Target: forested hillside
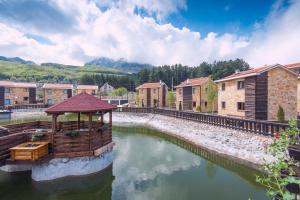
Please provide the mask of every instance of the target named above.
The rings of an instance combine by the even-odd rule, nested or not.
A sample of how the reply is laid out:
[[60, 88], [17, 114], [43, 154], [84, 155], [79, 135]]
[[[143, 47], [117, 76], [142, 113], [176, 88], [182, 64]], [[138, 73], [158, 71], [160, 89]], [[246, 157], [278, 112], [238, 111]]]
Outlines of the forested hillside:
[[96, 84], [100, 86], [107, 82], [115, 87], [125, 87], [129, 90], [134, 90], [139, 85], [146, 82], [156, 82], [162, 79], [170, 88], [172, 85], [172, 80], [174, 87], [188, 78], [211, 76], [214, 80], [222, 78], [231, 74], [238, 70], [242, 71], [247, 70], [251, 67], [244, 61], [239, 59], [234, 60], [214, 62], [215, 63], [203, 63], [195, 67], [184, 66], [179, 64], [171, 66], [167, 65], [140, 70], [137, 74], [126, 74], [114, 68], [95, 66], [74, 66], [51, 63], [45, 63], [40, 65], [34, 64], [22, 64], [10, 62], [0, 62], [0, 79], [8, 79], [20, 81], [37, 82], [48, 82], [71, 83], [92, 84]]
[[11, 62], [6, 62], [0, 61], [0, 79], [7, 79], [23, 81], [51, 82], [74, 82], [80, 80], [81, 77], [86, 74], [103, 74], [122, 75], [126, 75], [118, 70], [105, 67], [95, 66], [72, 66], [56, 64], [49, 63], [40, 65], [32, 64], [22, 64]]

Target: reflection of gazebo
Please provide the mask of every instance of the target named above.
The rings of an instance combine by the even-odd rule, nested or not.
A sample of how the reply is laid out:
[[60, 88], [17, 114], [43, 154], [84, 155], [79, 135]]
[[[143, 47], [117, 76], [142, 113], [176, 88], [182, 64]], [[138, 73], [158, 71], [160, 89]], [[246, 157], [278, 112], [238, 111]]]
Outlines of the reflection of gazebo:
[[[96, 97], [85, 93], [81, 93], [47, 109], [46, 113], [52, 115], [52, 134], [50, 138], [50, 143], [52, 143], [53, 157], [75, 157], [99, 155], [104, 151], [102, 148], [112, 143], [112, 112], [116, 107], [103, 101]], [[66, 113], [73, 113], [77, 114], [77, 121], [58, 122], [58, 116]], [[104, 124], [103, 117], [104, 113], [109, 113], [109, 120], [108, 124]], [[88, 116], [88, 121], [81, 121], [81, 115], [83, 114]], [[93, 120], [93, 116], [100, 116], [98, 120]]]

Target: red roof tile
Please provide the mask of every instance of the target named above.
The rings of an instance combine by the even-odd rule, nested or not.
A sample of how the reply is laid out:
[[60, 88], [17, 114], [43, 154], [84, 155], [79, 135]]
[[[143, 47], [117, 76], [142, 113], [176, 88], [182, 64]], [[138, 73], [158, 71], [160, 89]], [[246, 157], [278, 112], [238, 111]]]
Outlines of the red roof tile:
[[291, 63], [293, 64], [290, 64], [284, 65], [288, 68], [300, 67], [300, 63]]
[[161, 86], [161, 83], [159, 82], [155, 82], [157, 83], [145, 83], [137, 87], [138, 88], [157, 88]]
[[47, 89], [73, 89], [73, 85], [71, 84], [59, 84], [45, 83], [42, 88]]
[[255, 73], [257, 73], [264, 70], [268, 68], [270, 66], [262, 66], [264, 67], [260, 67], [258, 68], [252, 69], [245, 71], [240, 71], [242, 72], [235, 73], [229, 76], [225, 77], [226, 78], [230, 78], [237, 77], [250, 74]]
[[199, 77], [201, 78], [188, 79], [182, 82], [177, 86], [175, 87], [181, 87], [190, 86], [201, 85], [207, 82], [210, 79], [207, 77]]
[[36, 88], [36, 84], [34, 83], [17, 82], [16, 82], [5, 80], [2, 81], [0, 81], [0, 86], [6, 87], [25, 88]]
[[86, 93], [81, 93], [68, 99], [62, 102], [52, 106], [44, 111], [47, 113], [55, 113], [76, 112], [95, 112], [100, 111], [111, 110], [116, 109], [116, 107], [106, 102], [101, 100], [98, 98], [93, 96]]

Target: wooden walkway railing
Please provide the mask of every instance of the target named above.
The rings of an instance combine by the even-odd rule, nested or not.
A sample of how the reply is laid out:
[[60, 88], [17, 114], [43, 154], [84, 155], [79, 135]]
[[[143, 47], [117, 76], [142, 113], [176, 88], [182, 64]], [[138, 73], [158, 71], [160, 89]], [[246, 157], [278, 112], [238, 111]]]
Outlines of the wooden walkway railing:
[[217, 126], [248, 132], [270, 136], [276, 132], [280, 132], [286, 129], [289, 125], [282, 123], [270, 122], [266, 121], [250, 120], [236, 118], [230, 117], [221, 116], [213, 114], [201, 113], [182, 111], [172, 110], [168, 109], [152, 108], [142, 108], [124, 107], [122, 108], [118, 108], [116, 112], [122, 112], [145, 113], [149, 113], [158, 114], [166, 116], [178, 118], [212, 125]]

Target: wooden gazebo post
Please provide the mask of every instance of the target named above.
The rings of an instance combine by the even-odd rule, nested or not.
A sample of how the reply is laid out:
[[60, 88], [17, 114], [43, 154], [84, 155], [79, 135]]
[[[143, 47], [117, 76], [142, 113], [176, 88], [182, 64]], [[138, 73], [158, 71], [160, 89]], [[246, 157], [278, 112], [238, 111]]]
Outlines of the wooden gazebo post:
[[91, 138], [92, 124], [92, 113], [90, 113], [88, 114], [89, 118], [89, 129], [88, 133], [89, 137], [89, 151], [93, 150], [91, 148]]
[[80, 126], [80, 112], [78, 112], [78, 122], [77, 127], [79, 131], [81, 127]]
[[52, 146], [54, 143], [54, 134], [56, 133], [57, 129], [57, 114], [53, 114], [52, 117], [52, 134], [51, 138]]

